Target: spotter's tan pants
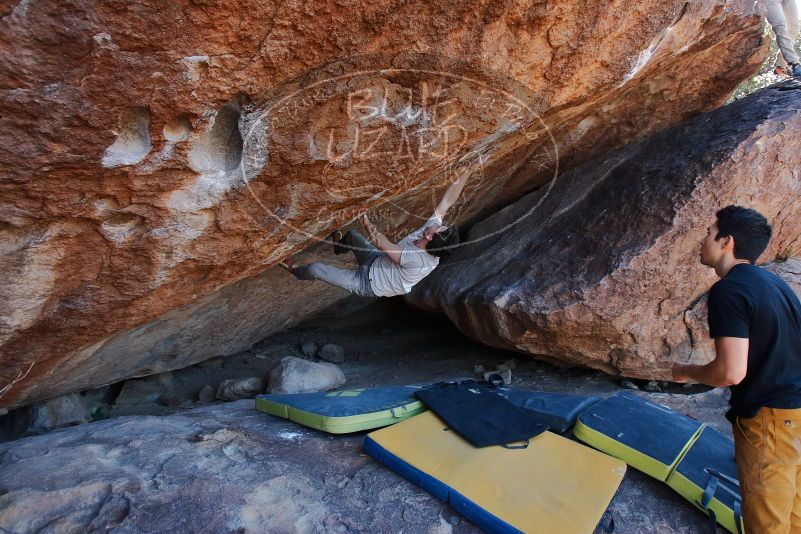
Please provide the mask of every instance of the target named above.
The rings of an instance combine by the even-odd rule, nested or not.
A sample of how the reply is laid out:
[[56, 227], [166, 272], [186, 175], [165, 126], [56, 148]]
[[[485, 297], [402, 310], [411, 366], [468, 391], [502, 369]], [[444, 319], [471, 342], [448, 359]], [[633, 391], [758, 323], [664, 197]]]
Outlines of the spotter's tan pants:
[[738, 418], [733, 428], [735, 443], [735, 453], [743, 501], [743, 516], [746, 534], [801, 534], [801, 409], [784, 409], [762, 408], [754, 418]]

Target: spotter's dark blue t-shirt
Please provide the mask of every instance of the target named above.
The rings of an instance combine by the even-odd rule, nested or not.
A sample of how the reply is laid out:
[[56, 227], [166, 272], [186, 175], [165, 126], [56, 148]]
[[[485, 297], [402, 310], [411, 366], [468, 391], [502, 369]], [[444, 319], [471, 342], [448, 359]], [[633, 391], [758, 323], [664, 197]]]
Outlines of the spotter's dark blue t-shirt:
[[746, 377], [738, 384], [731, 387], [730, 409], [725, 416], [732, 422], [738, 417], [754, 417], [761, 407], [781, 408], [786, 409], [801, 408], [801, 303], [793, 291], [780, 277], [765, 269], [749, 264], [737, 264], [720, 280], [713, 285], [708, 295], [708, 317], [710, 337], [733, 337], [750, 339]]

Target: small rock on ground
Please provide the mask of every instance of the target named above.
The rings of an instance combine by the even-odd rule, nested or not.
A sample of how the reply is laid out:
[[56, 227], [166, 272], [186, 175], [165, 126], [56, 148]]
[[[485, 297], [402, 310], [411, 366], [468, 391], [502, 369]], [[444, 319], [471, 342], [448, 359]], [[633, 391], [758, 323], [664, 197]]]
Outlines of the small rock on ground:
[[31, 408], [29, 415], [31, 423], [29, 428], [30, 432], [41, 432], [64, 426], [83, 423], [91, 421], [91, 412], [81, 395], [75, 393], [54, 398]]
[[503, 385], [510, 385], [512, 382], [512, 374], [510, 369], [502, 369], [504, 370], [488, 371], [484, 372], [483, 376], [485, 381], [490, 381], [494, 377], [499, 376], [503, 383]]
[[264, 379], [260, 377], [252, 377], [244, 379], [228, 379], [223, 381], [219, 386], [216, 395], [217, 398], [223, 400], [234, 400], [248, 398], [252, 398], [264, 391], [265, 387]]
[[650, 381], [645, 385], [643, 389], [646, 391], [651, 392], [661, 392], [662, 390], [659, 385], [660, 384], [656, 381], [652, 380], [653, 381]]
[[214, 401], [216, 397], [216, 389], [211, 384], [205, 384], [199, 391], [197, 397], [199, 402], [205, 403], [209, 403]]
[[152, 403], [158, 401], [160, 397], [169, 392], [162, 383], [152, 377], [145, 377], [145, 378], [125, 380], [121, 390], [115, 401], [116, 405], [133, 405], [147, 403]]
[[326, 391], [337, 388], [345, 384], [346, 380], [341, 370], [334, 364], [323, 362], [314, 362], [294, 357], [284, 357], [271, 371], [269, 377], [269, 389], [271, 393], [304, 393]]

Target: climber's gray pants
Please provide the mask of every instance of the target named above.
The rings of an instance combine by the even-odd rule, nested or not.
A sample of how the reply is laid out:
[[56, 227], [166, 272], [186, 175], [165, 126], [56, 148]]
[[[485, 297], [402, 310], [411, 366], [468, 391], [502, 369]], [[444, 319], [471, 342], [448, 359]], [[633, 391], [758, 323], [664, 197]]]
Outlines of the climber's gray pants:
[[350, 270], [338, 268], [322, 263], [314, 263], [304, 266], [295, 267], [293, 273], [296, 277], [303, 280], [320, 280], [358, 295], [369, 297], [375, 297], [369, 277], [370, 268], [374, 260], [384, 254], [357, 231], [350, 230], [343, 237], [341, 243], [354, 252], [359, 265], [356, 270]]
[[801, 24], [799, 20], [799, 12], [796, 0], [759, 0], [764, 7], [767, 20], [772, 26], [780, 52], [776, 61], [776, 66], [785, 67], [789, 63], [799, 63], [799, 56], [793, 45], [798, 36]]

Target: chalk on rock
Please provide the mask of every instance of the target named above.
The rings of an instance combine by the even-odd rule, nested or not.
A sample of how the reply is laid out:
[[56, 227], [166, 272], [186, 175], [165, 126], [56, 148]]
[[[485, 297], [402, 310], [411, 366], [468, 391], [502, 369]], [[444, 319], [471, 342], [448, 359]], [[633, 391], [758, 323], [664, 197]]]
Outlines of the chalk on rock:
[[284, 357], [271, 371], [269, 377], [269, 392], [283, 394], [292, 393], [307, 393], [332, 390], [344, 385], [346, 381], [344, 374], [336, 365], [324, 362], [314, 362], [294, 357]]
[[216, 397], [222, 400], [233, 400], [247, 398], [253, 398], [264, 391], [264, 379], [260, 377], [251, 377], [244, 379], [226, 379], [218, 386]]
[[330, 343], [322, 346], [317, 354], [317, 357], [325, 361], [333, 363], [343, 363], [345, 360], [345, 351], [341, 346]]
[[311, 341], [307, 341], [302, 344], [302, 351], [305, 356], [309, 358], [312, 358], [318, 355], [318, 348], [317, 344]]

